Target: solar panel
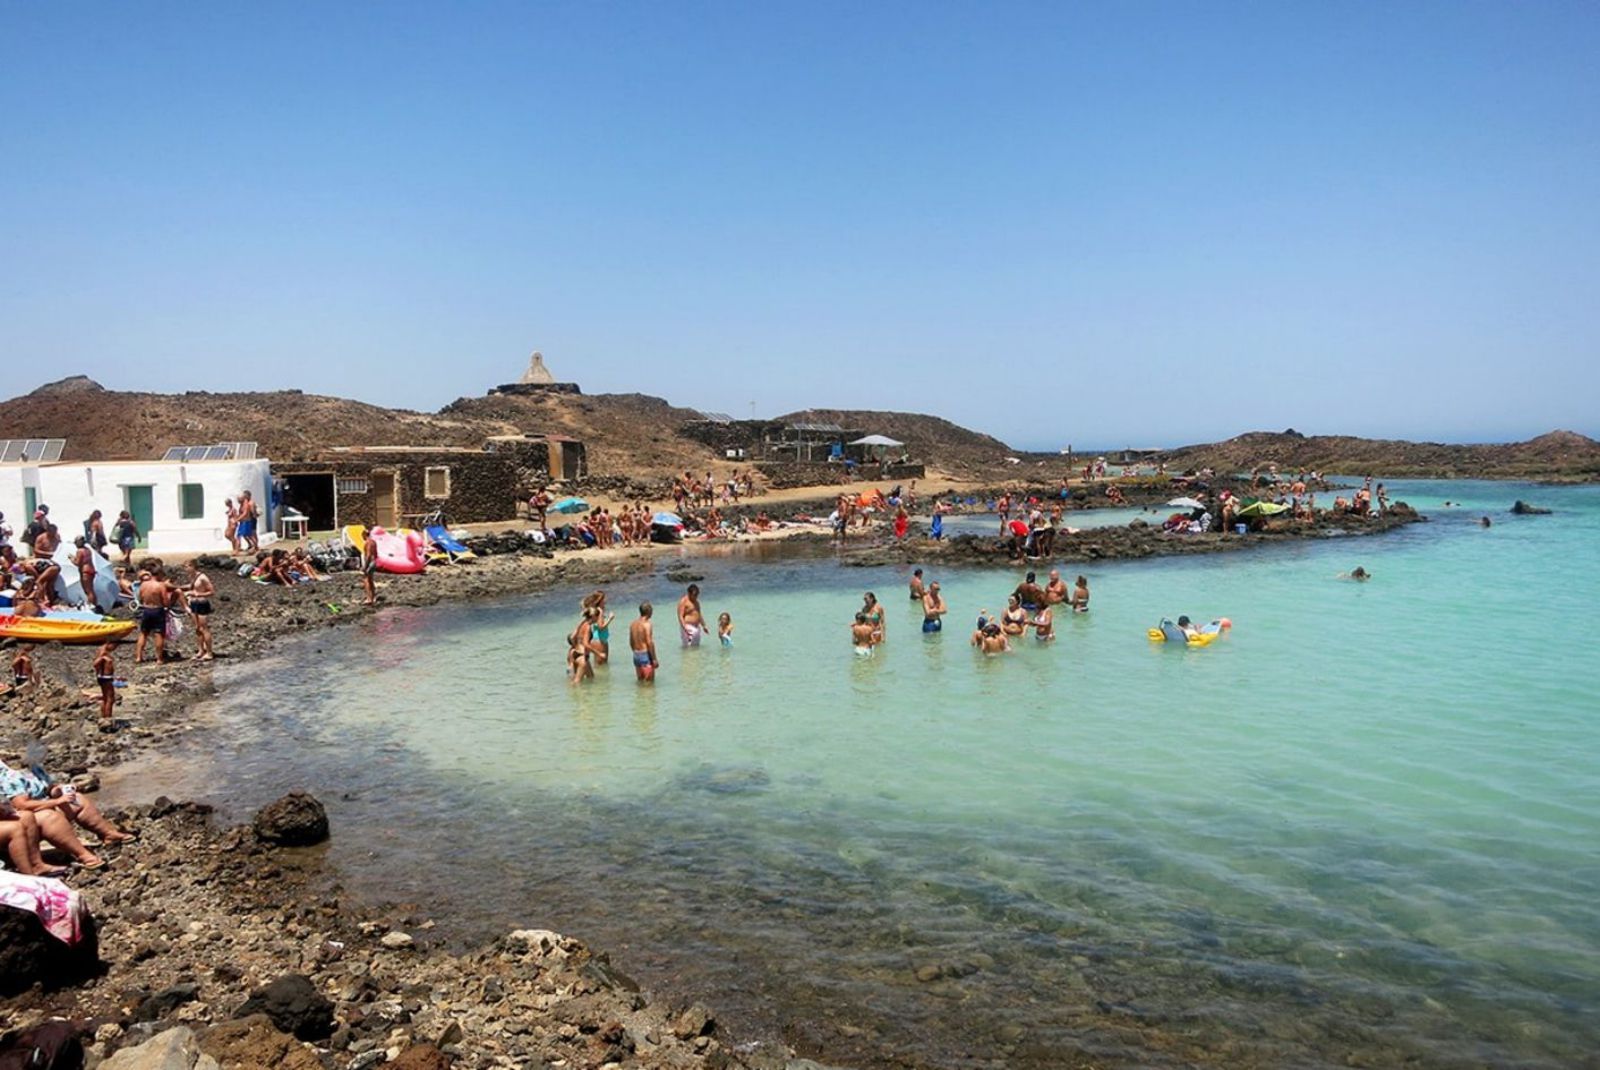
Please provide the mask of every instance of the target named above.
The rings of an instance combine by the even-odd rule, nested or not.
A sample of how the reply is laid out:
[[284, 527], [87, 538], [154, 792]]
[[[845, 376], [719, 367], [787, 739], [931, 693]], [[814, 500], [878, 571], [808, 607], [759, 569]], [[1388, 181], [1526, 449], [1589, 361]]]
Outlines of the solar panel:
[[227, 460], [232, 452], [231, 445], [218, 445], [207, 449], [204, 460]]
[[252, 460], [257, 459], [258, 443], [254, 441], [233, 443], [234, 449], [233, 458], [237, 460]]
[[187, 447], [181, 446], [174, 446], [168, 448], [162, 458], [163, 461], [182, 461], [187, 451]]
[[731, 423], [733, 419], [730, 415], [724, 413], [716, 412], [700, 411], [699, 415], [703, 421], [719, 424], [724, 424]]
[[65, 446], [65, 439], [9, 439], [0, 441], [0, 462], [54, 462], [60, 460]]

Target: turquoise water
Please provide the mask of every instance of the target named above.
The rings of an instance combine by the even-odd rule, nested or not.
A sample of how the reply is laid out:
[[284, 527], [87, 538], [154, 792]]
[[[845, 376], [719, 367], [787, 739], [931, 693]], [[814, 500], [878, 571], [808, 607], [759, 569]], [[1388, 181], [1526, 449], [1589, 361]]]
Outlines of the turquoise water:
[[[236, 745], [203, 774], [213, 799], [239, 812], [298, 785], [331, 801], [337, 860], [358, 889], [427, 904], [455, 937], [544, 923], [593, 939], [650, 982], [705, 998], [743, 1029], [844, 1061], [966, 1067], [998, 1058], [1015, 1065], [1570, 1065], [1600, 1046], [1600, 713], [1588, 616], [1599, 602], [1600, 490], [1476, 483], [1412, 483], [1391, 490], [1435, 519], [1386, 537], [1326, 540], [1245, 553], [1088, 566], [1094, 611], [1058, 619], [1059, 641], [985, 660], [966, 646], [976, 609], [1000, 609], [1021, 571], [973, 569], [937, 573], [953, 610], [945, 634], [925, 639], [903, 590], [908, 569], [855, 568], [779, 550], [682, 562], [702, 574], [706, 611], [734, 614], [736, 646], [680, 651], [670, 623], [678, 586], [657, 575], [610, 587], [618, 641], [639, 597], [657, 603], [662, 669], [657, 687], [636, 687], [623, 650], [592, 686], [569, 687], [561, 660], [579, 592], [564, 591], [503, 604], [386, 612], [362, 627], [285, 642], [281, 659], [231, 671], [220, 716]], [[1144, 639], [1149, 624], [1175, 614], [1233, 618], [1233, 634], [1205, 650], [1170, 649]], [[869, 588], [888, 606], [889, 642], [876, 659], [851, 656], [847, 623]], [[1504, 511], [1518, 497], [1555, 507], [1555, 516], [1516, 518]], [[1366, 585], [1336, 578], [1359, 563], [1375, 575]]]

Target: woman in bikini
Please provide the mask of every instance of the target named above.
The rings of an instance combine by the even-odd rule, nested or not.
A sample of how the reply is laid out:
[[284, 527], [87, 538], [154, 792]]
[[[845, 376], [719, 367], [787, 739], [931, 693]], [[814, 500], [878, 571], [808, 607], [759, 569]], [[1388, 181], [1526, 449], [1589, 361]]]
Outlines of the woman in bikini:
[[1027, 628], [1027, 612], [1022, 608], [1018, 595], [1012, 594], [1008, 601], [1008, 607], [1002, 615], [1001, 622], [1002, 630], [1006, 636], [1021, 636]]

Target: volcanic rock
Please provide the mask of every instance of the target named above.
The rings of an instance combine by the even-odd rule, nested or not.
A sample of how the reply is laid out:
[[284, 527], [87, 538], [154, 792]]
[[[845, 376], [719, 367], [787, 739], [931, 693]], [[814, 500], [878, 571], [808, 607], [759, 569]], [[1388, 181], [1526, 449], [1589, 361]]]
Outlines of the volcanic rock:
[[234, 1015], [237, 1019], [263, 1013], [277, 1029], [309, 1042], [330, 1036], [334, 1028], [334, 1005], [319, 992], [308, 978], [299, 974], [285, 974], [253, 993]]
[[321, 803], [307, 792], [292, 792], [261, 809], [254, 817], [253, 827], [258, 837], [267, 842], [285, 846], [308, 846], [322, 842], [329, 837], [329, 824], [325, 809]]

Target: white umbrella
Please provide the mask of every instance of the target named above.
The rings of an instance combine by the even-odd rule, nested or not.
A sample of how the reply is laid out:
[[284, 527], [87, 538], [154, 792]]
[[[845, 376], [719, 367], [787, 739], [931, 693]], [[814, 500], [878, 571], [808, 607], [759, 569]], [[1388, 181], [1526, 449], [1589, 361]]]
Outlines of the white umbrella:
[[882, 435], [872, 434], [851, 442], [849, 445], [892, 447], [900, 447], [906, 445], [902, 442], [897, 441]]
[[1206, 508], [1205, 504], [1192, 497], [1180, 497], [1169, 501], [1166, 504], [1173, 507], [1189, 509]]

